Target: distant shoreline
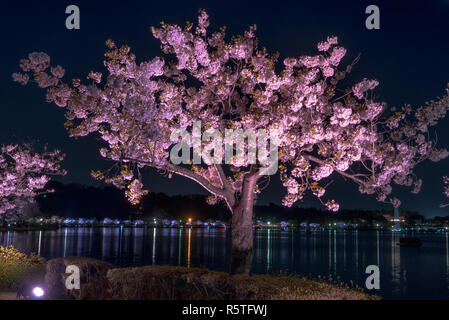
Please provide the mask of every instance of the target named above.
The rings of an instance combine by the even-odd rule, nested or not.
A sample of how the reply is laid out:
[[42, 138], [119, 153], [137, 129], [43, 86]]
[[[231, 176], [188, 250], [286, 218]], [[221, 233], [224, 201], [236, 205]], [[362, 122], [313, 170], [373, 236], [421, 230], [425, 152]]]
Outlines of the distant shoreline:
[[[232, 226], [168, 226], [136, 225], [124, 225], [119, 225], [58, 225], [36, 226], [0, 227], [0, 232], [18, 232], [41, 231], [53, 231], [66, 228], [70, 229], [85, 228], [114, 228], [151, 229], [155, 228], [160, 229], [221, 229], [232, 229]], [[308, 233], [327, 231], [356, 231], [360, 232], [369, 231], [381, 231], [389, 233], [394, 232], [387, 228], [364, 227], [352, 228], [330, 228], [326, 227], [314, 228], [292, 227], [287, 227], [285, 228], [277, 226], [254, 226], [253, 229], [268, 230], [277, 230], [290, 231], [288, 230], [302, 231]], [[423, 229], [418, 230], [414, 229], [398, 231], [394, 231], [397, 233], [435, 233], [444, 232], [444, 230], [434, 229]]]

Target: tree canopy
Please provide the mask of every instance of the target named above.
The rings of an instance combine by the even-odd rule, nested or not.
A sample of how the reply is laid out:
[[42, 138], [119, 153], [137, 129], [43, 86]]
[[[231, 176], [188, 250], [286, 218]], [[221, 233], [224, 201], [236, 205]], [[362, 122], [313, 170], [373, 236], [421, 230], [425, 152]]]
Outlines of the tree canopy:
[[[357, 184], [361, 193], [376, 195], [378, 201], [390, 202], [397, 207], [401, 200], [391, 196], [393, 185], [409, 186], [414, 193], [418, 193], [422, 182], [413, 171], [416, 165], [425, 160], [438, 161], [448, 156], [448, 151], [436, 147], [435, 135], [430, 131], [439, 119], [444, 117], [449, 107], [448, 88], [442, 97], [417, 107], [406, 105], [397, 109], [388, 107], [385, 102], [377, 101], [374, 92], [378, 80], [364, 79], [348, 87], [341, 86], [341, 81], [347, 77], [358, 58], [345, 67], [339, 66], [347, 50], [338, 45], [337, 37], [332, 36], [317, 44], [317, 55], [290, 57], [278, 62], [279, 54], [270, 54], [266, 48], [260, 46], [255, 34], [256, 26], [252, 26], [243, 34], [227, 38], [225, 26], [216, 32], [209, 31], [209, 16], [201, 9], [196, 26], [188, 21], [184, 27], [162, 22], [160, 28], [152, 27], [152, 33], [160, 42], [162, 55], [138, 64], [128, 45], [118, 46], [108, 39], [104, 64], [108, 73], [90, 72], [87, 77], [91, 81], [85, 85], [80, 79], [74, 79], [69, 83], [63, 81], [64, 69], [60, 66], [50, 66], [50, 56], [41, 52], [32, 53], [20, 62], [24, 73], [13, 73], [14, 80], [26, 84], [31, 80], [47, 90], [47, 100], [66, 110], [66, 126], [71, 136], [83, 136], [98, 132], [104, 142], [100, 149], [101, 156], [117, 163], [107, 172], [94, 171], [93, 176], [125, 189], [130, 202], [137, 203], [145, 193], [140, 172], [143, 167], [153, 167], [169, 177], [174, 173], [196, 181], [212, 194], [210, 202], [223, 199], [231, 210], [245, 192], [244, 178], [253, 177], [257, 183], [250, 184], [248, 193], [258, 194], [271, 177], [258, 175], [257, 169], [263, 164], [250, 164], [248, 157], [227, 166], [214, 164], [175, 165], [170, 160], [170, 148], [177, 143], [170, 138], [174, 130], [191, 129], [196, 121], [202, 121], [202, 130], [216, 129], [223, 133], [227, 129], [255, 130], [262, 129], [278, 131], [278, 151], [280, 178], [287, 191], [282, 204], [289, 206], [302, 199], [308, 190], [331, 211], [338, 211], [339, 205], [334, 199], [326, 199], [325, 192], [333, 173], [338, 174]], [[194, 139], [189, 139], [189, 146], [195, 148]], [[210, 142], [202, 140], [202, 148]]]
[[43, 192], [51, 192], [45, 188], [52, 175], [65, 175], [66, 171], [61, 168], [61, 162], [65, 156], [58, 150], [50, 151], [45, 150], [41, 153], [34, 152], [31, 146], [26, 144], [18, 145], [11, 144], [2, 146], [0, 150], [0, 215], [4, 219], [6, 214], [10, 211], [15, 209], [17, 205], [17, 200], [22, 199], [29, 201], [33, 201], [35, 196]]

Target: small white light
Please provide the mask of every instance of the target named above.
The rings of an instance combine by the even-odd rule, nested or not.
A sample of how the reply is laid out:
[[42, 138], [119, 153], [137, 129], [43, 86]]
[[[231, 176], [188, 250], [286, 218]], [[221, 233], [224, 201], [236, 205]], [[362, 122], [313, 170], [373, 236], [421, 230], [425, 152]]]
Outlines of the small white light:
[[33, 288], [33, 292], [32, 290], [33, 294], [37, 297], [42, 297], [44, 294], [44, 290], [40, 287], [37, 287]]

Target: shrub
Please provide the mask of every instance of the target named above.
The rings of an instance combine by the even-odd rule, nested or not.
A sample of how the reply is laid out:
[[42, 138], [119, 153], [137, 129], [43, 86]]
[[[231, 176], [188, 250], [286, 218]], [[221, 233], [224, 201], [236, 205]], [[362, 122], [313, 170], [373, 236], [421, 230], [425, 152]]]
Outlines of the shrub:
[[111, 291], [108, 298], [117, 299], [133, 299], [152, 300], [157, 299], [180, 300], [376, 300], [380, 297], [367, 294], [359, 289], [350, 287], [340, 282], [332, 282], [320, 279], [315, 280], [293, 275], [288, 276], [278, 275], [236, 275], [204, 269], [166, 266], [147, 266], [145, 267], [112, 269], [108, 271], [107, 277], [109, 281]]
[[[57, 258], [49, 260], [46, 265], [45, 284], [47, 292], [47, 297], [51, 299], [97, 299], [104, 298], [108, 292], [109, 284], [106, 275], [109, 269], [113, 268], [112, 264], [102, 261], [90, 258], [82, 257], [66, 257], [64, 258]], [[65, 285], [67, 277], [66, 268], [70, 265], [76, 265], [80, 270], [80, 290], [67, 290]]]
[[[375, 300], [379, 297], [365, 293], [360, 289], [350, 287], [337, 280], [327, 279], [310, 279], [294, 275], [236, 275], [199, 268], [193, 268], [170, 266], [150, 266], [126, 268], [114, 268], [112, 264], [89, 258], [77, 257], [51, 259], [47, 264], [46, 285], [48, 297], [57, 299], [128, 300]], [[67, 265], [77, 265], [80, 269], [80, 290], [65, 290], [65, 284], [66, 277], [65, 270]]]
[[0, 246], [0, 289], [5, 290], [15, 290], [20, 286], [21, 282], [27, 279], [27, 278], [42, 274], [45, 270], [45, 259], [36, 255], [37, 254], [32, 253], [28, 255], [19, 251], [12, 246], [6, 247]]

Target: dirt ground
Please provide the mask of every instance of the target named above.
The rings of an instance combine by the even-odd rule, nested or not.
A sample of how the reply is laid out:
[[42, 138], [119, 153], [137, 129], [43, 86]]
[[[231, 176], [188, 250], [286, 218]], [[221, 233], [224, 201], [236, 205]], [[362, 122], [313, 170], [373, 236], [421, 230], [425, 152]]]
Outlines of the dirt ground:
[[0, 292], [0, 300], [17, 300], [16, 296], [16, 292]]

